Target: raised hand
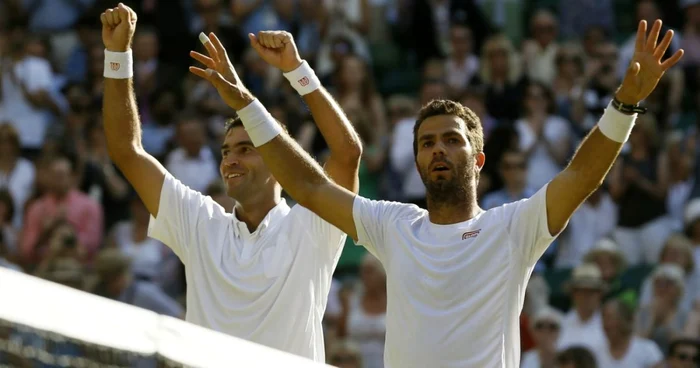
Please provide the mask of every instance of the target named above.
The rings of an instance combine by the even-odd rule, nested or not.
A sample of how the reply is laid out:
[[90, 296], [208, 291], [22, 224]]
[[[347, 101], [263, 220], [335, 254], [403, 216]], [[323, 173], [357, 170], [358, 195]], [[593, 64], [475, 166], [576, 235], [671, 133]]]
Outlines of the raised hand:
[[251, 33], [248, 35], [251, 42], [251, 45], [262, 59], [269, 64], [279, 69], [284, 73], [292, 71], [299, 67], [302, 63], [302, 59], [299, 55], [298, 50], [290, 33], [283, 31], [260, 31], [257, 37]]
[[106, 50], [114, 52], [125, 52], [130, 48], [132, 39], [136, 29], [137, 17], [136, 13], [126, 5], [119, 3], [117, 8], [108, 9], [100, 15], [102, 26], [102, 37]]
[[254, 99], [250, 93], [242, 83], [231, 62], [224, 47], [216, 35], [210, 32], [209, 37], [202, 32], [199, 37], [206, 49], [209, 56], [206, 56], [195, 51], [190, 51], [190, 56], [204, 65], [206, 69], [192, 66], [188, 68], [190, 72], [208, 81], [216, 88], [219, 94], [228, 106], [236, 110], [240, 110]]
[[658, 43], [658, 39], [662, 25], [662, 20], [656, 20], [653, 25], [647, 37], [647, 24], [644, 20], [639, 23], [639, 25], [636, 37], [635, 50], [632, 60], [624, 78], [621, 86], [616, 94], [616, 98], [623, 103], [632, 105], [637, 104], [646, 98], [655, 88], [664, 73], [681, 59], [684, 53], [682, 49], [674, 53], [671, 57], [664, 61], [661, 60], [670, 45], [674, 35], [672, 30], [667, 31], [662, 40]]

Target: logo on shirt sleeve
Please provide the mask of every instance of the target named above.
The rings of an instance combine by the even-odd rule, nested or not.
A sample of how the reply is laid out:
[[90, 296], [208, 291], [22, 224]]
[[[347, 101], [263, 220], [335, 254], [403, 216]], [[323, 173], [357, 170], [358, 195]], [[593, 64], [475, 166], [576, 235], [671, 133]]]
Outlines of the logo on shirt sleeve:
[[477, 229], [479, 230], [469, 231], [462, 234], [462, 240], [467, 240], [465, 239], [473, 238], [477, 237], [481, 230], [482, 229]]

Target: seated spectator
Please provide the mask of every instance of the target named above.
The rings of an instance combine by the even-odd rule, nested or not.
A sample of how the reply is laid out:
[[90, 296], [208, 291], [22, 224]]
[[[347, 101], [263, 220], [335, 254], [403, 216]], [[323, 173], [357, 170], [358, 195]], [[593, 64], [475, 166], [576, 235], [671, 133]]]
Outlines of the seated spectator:
[[[625, 291], [620, 281], [622, 275], [626, 268], [626, 263], [624, 257], [617, 244], [612, 240], [605, 238], [596, 243], [594, 247], [584, 258], [584, 262], [596, 264], [600, 270], [602, 277], [608, 288], [606, 298], [617, 296]], [[636, 299], [636, 295], [632, 295], [634, 299]]]
[[482, 201], [482, 208], [486, 210], [497, 207], [512, 202], [527, 198], [534, 194], [534, 190], [527, 186], [526, 179], [528, 167], [526, 159], [523, 153], [516, 151], [506, 151], [501, 158], [500, 168], [500, 174], [503, 181], [503, 189], [487, 194]]
[[14, 227], [19, 228], [22, 224], [25, 204], [31, 195], [32, 188], [35, 178], [35, 169], [32, 162], [20, 156], [20, 139], [16, 129], [8, 123], [0, 124], [0, 187], [8, 191], [11, 195], [13, 202], [14, 213], [12, 215], [11, 222]]
[[327, 362], [338, 368], [362, 368], [364, 367], [361, 354], [356, 344], [348, 340], [339, 340], [329, 347]]
[[557, 345], [561, 326], [562, 316], [560, 312], [550, 307], [543, 307], [535, 315], [529, 327], [532, 331], [536, 344], [535, 349], [529, 351], [524, 354], [522, 359], [521, 368], [552, 368], [556, 366], [556, 359]]
[[666, 350], [672, 338], [679, 336], [687, 322], [688, 310], [682, 309], [681, 302], [684, 292], [684, 270], [676, 264], [662, 264], [656, 268], [651, 277], [653, 285], [653, 296], [650, 302], [641, 306], [636, 325], [636, 331], [642, 337], [650, 339], [656, 343], [660, 349]]
[[[696, 264], [692, 255], [692, 243], [684, 236], [680, 234], [673, 234], [668, 238], [660, 256], [659, 264], [675, 264], [681, 267], [684, 272], [684, 291], [680, 306], [683, 310], [690, 311], [695, 302], [700, 296], [700, 278], [696, 273]], [[653, 293], [653, 284], [652, 277], [648, 277], [642, 285], [640, 300], [641, 305], [651, 303]]]
[[373, 255], [366, 254], [360, 267], [360, 278], [362, 287], [357, 293], [346, 288], [347, 292], [341, 294], [342, 308], [342, 318], [339, 330], [339, 336], [346, 336], [358, 344], [359, 351], [362, 357], [363, 367], [370, 368], [382, 368], [384, 364], [384, 352], [386, 328], [386, 276], [383, 266]]
[[602, 277], [600, 269], [594, 264], [582, 264], [573, 271], [572, 278], [568, 285], [572, 298], [573, 308], [565, 316], [562, 322], [561, 335], [559, 341], [559, 348], [564, 349], [573, 346], [579, 346], [591, 347], [594, 343], [605, 339], [600, 309], [602, 299], [607, 287]]
[[42, 255], [37, 248], [39, 238], [43, 232], [57, 222], [65, 220], [75, 227], [79, 244], [85, 251], [84, 255], [88, 260], [97, 250], [102, 241], [103, 231], [103, 214], [101, 206], [88, 196], [75, 189], [75, 169], [71, 161], [65, 157], [54, 157], [49, 167], [50, 173], [50, 182], [49, 191], [33, 202], [28, 209], [24, 230], [20, 244], [20, 255], [24, 261], [31, 263], [40, 259]]
[[572, 268], [581, 264], [586, 254], [602, 239], [613, 235], [617, 222], [617, 207], [606, 190], [599, 188], [578, 208], [569, 221], [568, 225], [559, 237], [559, 248], [557, 252], [555, 263], [555, 268]]
[[[64, 270], [73, 268], [71, 267], [62, 267], [67, 264], [71, 265], [83, 258], [86, 251], [80, 244], [76, 236], [75, 228], [71, 224], [64, 220], [60, 220], [44, 231], [39, 239], [37, 250], [43, 254], [41, 261], [33, 271], [36, 277], [47, 278], [57, 269]], [[77, 288], [82, 290], [82, 287]]]
[[178, 318], [184, 318], [183, 308], [174, 300], [168, 296], [155, 284], [149, 281], [136, 280], [132, 277], [131, 264], [129, 258], [116, 249], [106, 249], [98, 254], [95, 261], [95, 270], [97, 274], [98, 281], [94, 290], [95, 294], [165, 315]]
[[150, 215], [142, 201], [138, 196], [133, 195], [130, 206], [131, 210], [131, 220], [121, 222], [115, 225], [107, 240], [107, 246], [115, 248], [130, 259], [133, 275], [136, 279], [143, 280], [156, 281], [162, 273], [163, 260], [168, 252], [172, 252], [160, 242], [147, 236]]
[[596, 363], [595, 358], [589, 350], [583, 347], [571, 347], [560, 352], [557, 357], [558, 368], [596, 368], [598, 367]]
[[176, 178], [195, 191], [204, 192], [209, 184], [214, 180], [219, 178], [219, 166], [215, 158], [211, 148], [206, 145], [206, 137], [204, 124], [197, 116], [186, 116], [181, 118], [177, 125], [176, 135], [178, 147], [167, 155], [165, 166], [170, 173]]
[[664, 366], [666, 368], [695, 368], [700, 367], [700, 339], [681, 338], [679, 339], [675, 339], [670, 343]]
[[635, 309], [626, 303], [619, 300], [610, 300], [603, 306], [603, 324], [606, 338], [596, 340], [597, 345], [593, 350], [598, 366], [608, 368], [653, 368], [663, 361], [663, 355], [660, 349], [653, 341], [640, 337], [634, 336], [634, 327]]

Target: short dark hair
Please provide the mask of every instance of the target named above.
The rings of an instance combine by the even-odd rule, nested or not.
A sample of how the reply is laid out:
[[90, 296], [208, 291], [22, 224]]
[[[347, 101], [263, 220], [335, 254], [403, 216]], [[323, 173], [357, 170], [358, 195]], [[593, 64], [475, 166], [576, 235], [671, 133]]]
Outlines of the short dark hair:
[[426, 119], [434, 116], [447, 115], [453, 115], [459, 117], [465, 122], [467, 139], [472, 146], [475, 152], [483, 152], [484, 146], [484, 140], [483, 129], [477, 115], [470, 109], [465, 107], [457, 102], [449, 100], [432, 100], [420, 109], [418, 118], [414, 126], [414, 158], [418, 154], [418, 131], [421, 125]]
[[561, 351], [557, 356], [557, 362], [560, 364], [573, 363], [576, 368], [594, 368], [597, 366], [595, 358], [593, 354], [587, 348], [580, 346], [574, 346]]
[[688, 338], [678, 338], [671, 341], [668, 348], [668, 356], [673, 355], [677, 347], [687, 345], [695, 347], [700, 354], [700, 339]]

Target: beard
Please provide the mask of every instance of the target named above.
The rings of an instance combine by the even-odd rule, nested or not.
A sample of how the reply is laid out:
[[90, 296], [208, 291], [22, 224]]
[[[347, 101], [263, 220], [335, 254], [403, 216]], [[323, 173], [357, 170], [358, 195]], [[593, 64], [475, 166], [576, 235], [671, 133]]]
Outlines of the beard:
[[[478, 172], [476, 169], [476, 157], [472, 155], [467, 161], [454, 164], [446, 159], [434, 160], [431, 164], [420, 170], [420, 176], [426, 188], [426, 195], [428, 202], [435, 206], [456, 205], [462, 205], [472, 200], [475, 192], [474, 187], [478, 179]], [[432, 179], [430, 174], [429, 167], [436, 161], [446, 163], [450, 169], [450, 178], [444, 178]]]

